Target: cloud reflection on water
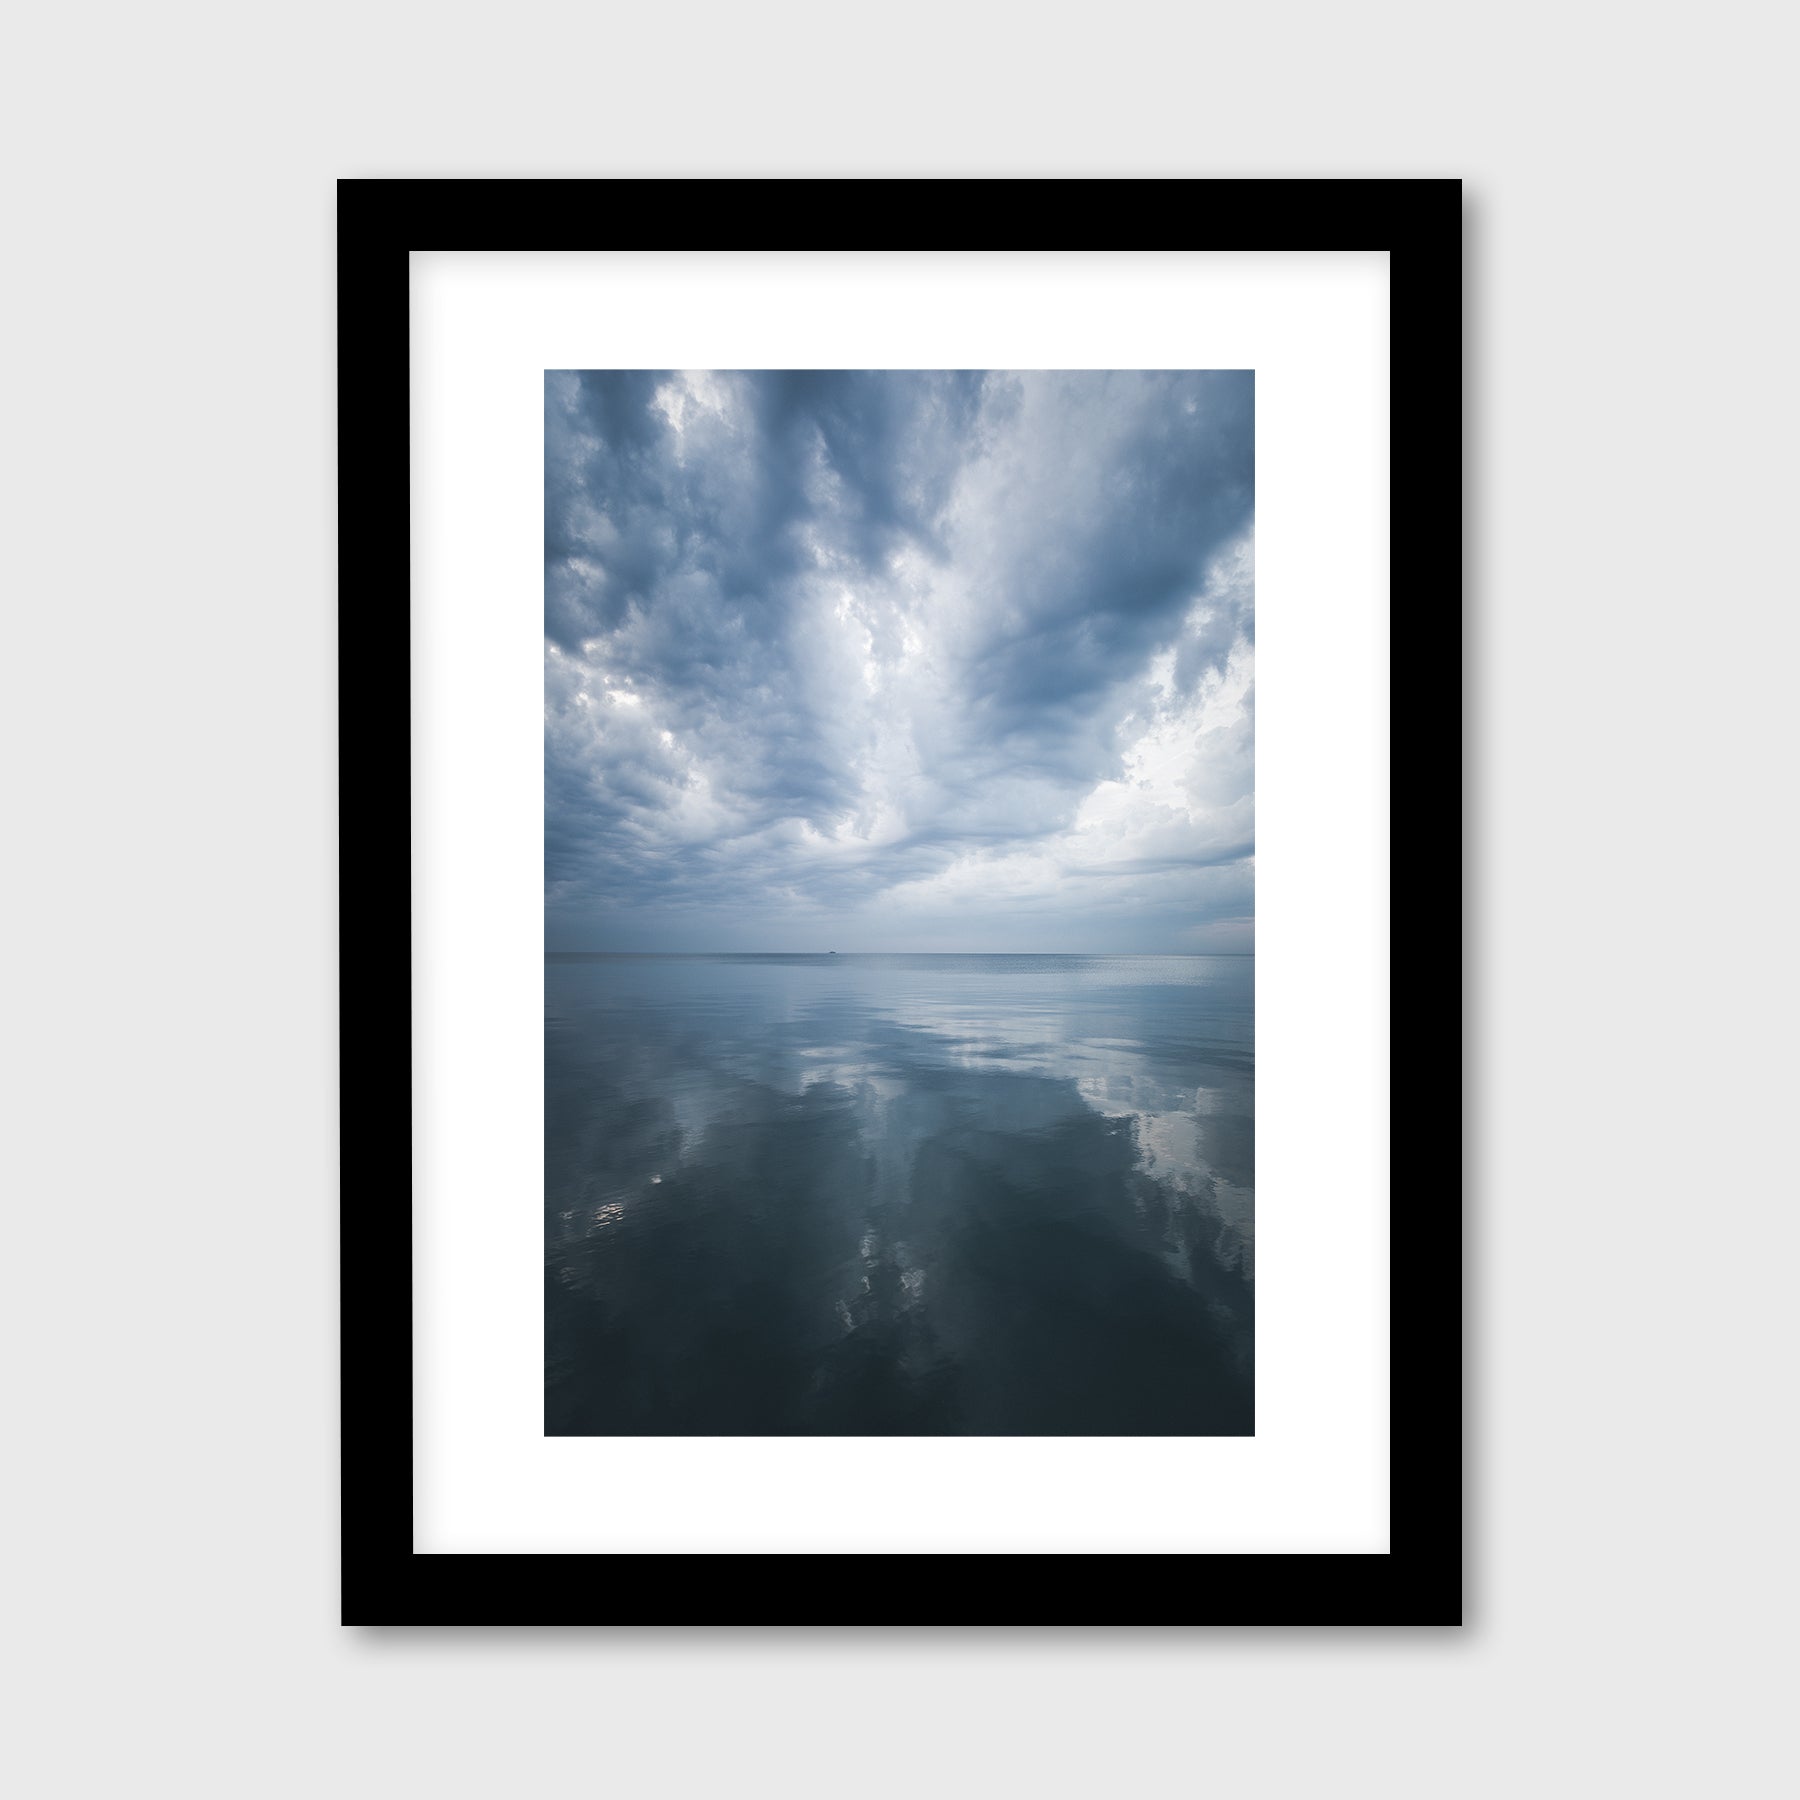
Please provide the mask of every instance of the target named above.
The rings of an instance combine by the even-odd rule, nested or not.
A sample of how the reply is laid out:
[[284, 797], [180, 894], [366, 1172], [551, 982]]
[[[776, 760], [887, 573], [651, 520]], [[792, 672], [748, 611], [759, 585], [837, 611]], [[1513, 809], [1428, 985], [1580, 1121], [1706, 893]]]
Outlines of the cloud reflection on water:
[[736, 958], [552, 958], [547, 964], [547, 1429], [555, 1433], [724, 1432], [1249, 1432], [1253, 1418], [1253, 960], [1236, 958]]

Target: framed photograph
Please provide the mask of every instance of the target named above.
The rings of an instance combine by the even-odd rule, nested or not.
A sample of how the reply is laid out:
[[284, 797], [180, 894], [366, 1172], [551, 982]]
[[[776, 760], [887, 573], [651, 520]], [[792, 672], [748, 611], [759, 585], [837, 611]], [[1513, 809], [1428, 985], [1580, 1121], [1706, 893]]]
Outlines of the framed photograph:
[[[1462, 1613], [1460, 1037], [1436, 958], [1390, 959], [1391, 785], [1395, 616], [1406, 647], [1456, 638], [1461, 578], [1461, 184], [1448, 181], [568, 181], [343, 181], [338, 190], [342, 1008], [343, 1617], [346, 1624], [1458, 1625]], [[1408, 773], [1457, 757], [1459, 683], [1445, 656], [1404, 684]], [[1455, 786], [1408, 811], [1409, 866], [1459, 866]], [[1393, 1157], [1391, 1041], [1436, 1017], [1446, 1053], [1406, 1072], [1405, 1155]]]

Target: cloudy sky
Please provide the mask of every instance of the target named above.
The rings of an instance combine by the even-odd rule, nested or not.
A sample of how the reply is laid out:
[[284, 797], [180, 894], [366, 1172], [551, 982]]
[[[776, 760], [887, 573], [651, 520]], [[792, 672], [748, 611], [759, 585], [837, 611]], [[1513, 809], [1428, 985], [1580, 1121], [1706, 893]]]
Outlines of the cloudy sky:
[[546, 942], [550, 949], [1201, 951], [1252, 949], [1254, 836], [1253, 377], [1250, 373], [736, 373], [552, 372], [546, 379]]

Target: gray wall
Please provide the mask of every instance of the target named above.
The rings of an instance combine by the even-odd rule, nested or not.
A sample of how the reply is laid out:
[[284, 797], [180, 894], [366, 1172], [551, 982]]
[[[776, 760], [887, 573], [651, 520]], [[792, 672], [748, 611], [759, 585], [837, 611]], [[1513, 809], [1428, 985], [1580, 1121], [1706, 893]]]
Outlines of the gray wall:
[[[1787, 1453], [1791, 1043], [1792, 253], [1780, 164], [1789, 60], [1738, 0], [1710, 9], [1703, 32], [1610, 7], [922, 8], [708, 10], [322, 4], [293, 12], [206, 5], [36, 9], [14, 24], [7, 110], [6, 638], [0, 681], [8, 786], [6, 1113], [8, 1426], [8, 1756], [20, 1794], [900, 1793], [1477, 1792], [1768, 1791], [1776, 1766], [1774, 1659], [1793, 1592], [1770, 1553]], [[713, 172], [1453, 173], [1470, 181], [1475, 948], [1473, 1624], [1460, 1635], [842, 1639], [376, 1634], [335, 1627], [331, 181], [339, 173]], [[1398, 622], [1447, 661], [1455, 620]]]

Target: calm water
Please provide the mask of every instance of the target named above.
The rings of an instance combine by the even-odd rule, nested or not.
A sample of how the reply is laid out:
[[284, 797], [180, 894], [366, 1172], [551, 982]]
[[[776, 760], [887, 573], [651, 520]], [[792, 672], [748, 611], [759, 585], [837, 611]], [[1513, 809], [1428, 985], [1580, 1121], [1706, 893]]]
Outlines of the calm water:
[[552, 957], [546, 959], [546, 1429], [553, 1434], [684, 1433], [1250, 1433], [1253, 1428], [1253, 959], [1196, 957]]

